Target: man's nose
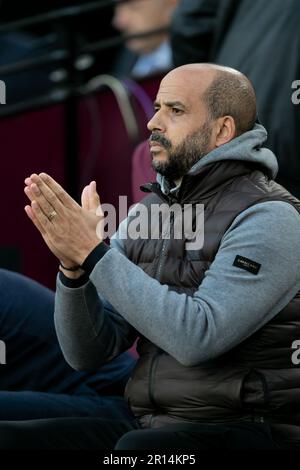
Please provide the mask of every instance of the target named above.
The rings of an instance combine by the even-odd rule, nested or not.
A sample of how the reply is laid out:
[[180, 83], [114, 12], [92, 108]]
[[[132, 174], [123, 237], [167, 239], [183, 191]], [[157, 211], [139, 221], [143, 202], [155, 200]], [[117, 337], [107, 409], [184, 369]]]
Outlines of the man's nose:
[[149, 121], [147, 125], [148, 130], [151, 132], [157, 131], [162, 132], [166, 131], [165, 130], [165, 127], [162, 121], [157, 112], [156, 112], [152, 118]]

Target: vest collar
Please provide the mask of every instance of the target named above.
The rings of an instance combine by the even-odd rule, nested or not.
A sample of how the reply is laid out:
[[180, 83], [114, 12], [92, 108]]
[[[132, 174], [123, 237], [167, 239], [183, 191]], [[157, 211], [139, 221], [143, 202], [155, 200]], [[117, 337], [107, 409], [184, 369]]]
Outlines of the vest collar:
[[249, 174], [256, 169], [260, 169], [259, 166], [248, 162], [243, 162], [236, 160], [228, 160], [226, 161], [220, 161], [204, 166], [197, 174], [193, 175], [186, 174], [183, 178], [180, 186], [176, 192], [172, 192], [168, 190], [164, 193], [161, 188], [161, 185], [157, 182], [153, 182], [142, 185], [140, 189], [144, 192], [148, 193], [152, 192], [158, 195], [163, 200], [170, 204], [175, 203], [197, 203], [201, 199], [206, 199], [217, 192], [237, 177]]

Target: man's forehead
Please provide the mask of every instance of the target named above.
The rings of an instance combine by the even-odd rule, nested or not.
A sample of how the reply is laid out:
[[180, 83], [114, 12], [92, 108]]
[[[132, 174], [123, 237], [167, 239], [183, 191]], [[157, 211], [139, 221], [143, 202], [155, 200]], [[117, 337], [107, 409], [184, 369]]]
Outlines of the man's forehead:
[[[177, 101], [182, 102], [185, 104], [189, 103], [191, 101], [191, 97], [188, 95], [190, 94], [179, 85], [161, 84], [156, 97], [156, 101]], [[194, 96], [195, 98], [195, 94], [194, 92]]]
[[162, 80], [157, 95], [157, 99], [165, 99], [166, 97], [178, 100], [190, 101], [191, 103], [197, 97], [201, 97], [202, 93], [207, 89], [213, 78], [215, 72], [211, 71], [205, 72], [197, 71], [179, 70], [177, 69], [166, 75]]

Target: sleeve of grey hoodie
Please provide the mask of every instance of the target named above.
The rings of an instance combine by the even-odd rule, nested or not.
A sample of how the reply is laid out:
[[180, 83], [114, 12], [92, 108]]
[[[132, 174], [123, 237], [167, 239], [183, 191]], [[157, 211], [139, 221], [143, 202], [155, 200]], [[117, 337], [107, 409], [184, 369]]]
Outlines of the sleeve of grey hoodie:
[[[110, 249], [96, 265], [90, 276], [92, 282], [101, 296], [107, 299], [118, 313], [139, 332], [184, 365], [191, 366], [216, 357], [235, 346], [259, 329], [280, 311], [296, 294], [300, 289], [300, 215], [289, 203], [274, 201], [255, 205], [239, 215], [234, 221], [223, 237], [217, 254], [197, 291], [191, 296], [170, 291], [167, 286], [150, 277], [115, 248]], [[255, 274], [233, 265], [237, 255], [247, 258], [261, 265], [259, 272]]]
[[[67, 362], [75, 369], [79, 370], [96, 369], [132, 346], [137, 336], [137, 332], [112, 306], [105, 298], [100, 297], [93, 283], [89, 281], [81, 287], [75, 288], [66, 287], [57, 276], [54, 319], [56, 331], [62, 352]], [[122, 242], [119, 238], [118, 231], [111, 241], [111, 245], [121, 257], [124, 252]], [[121, 232], [127, 220], [121, 223], [119, 228]]]

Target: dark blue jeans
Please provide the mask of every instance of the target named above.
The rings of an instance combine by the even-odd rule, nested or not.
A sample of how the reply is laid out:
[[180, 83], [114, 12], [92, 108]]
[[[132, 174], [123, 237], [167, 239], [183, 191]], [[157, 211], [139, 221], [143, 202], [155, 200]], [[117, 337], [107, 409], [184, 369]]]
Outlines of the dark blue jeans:
[[111, 362], [94, 371], [84, 372], [73, 370], [66, 362], [62, 355], [57, 339], [53, 323], [54, 301], [54, 292], [19, 274], [0, 269], [0, 340], [4, 341], [6, 348], [6, 364], [0, 364], [0, 420], [19, 420], [62, 417], [100, 417], [106, 419], [131, 419], [131, 414], [123, 398], [124, 387], [136, 361], [126, 352]]

